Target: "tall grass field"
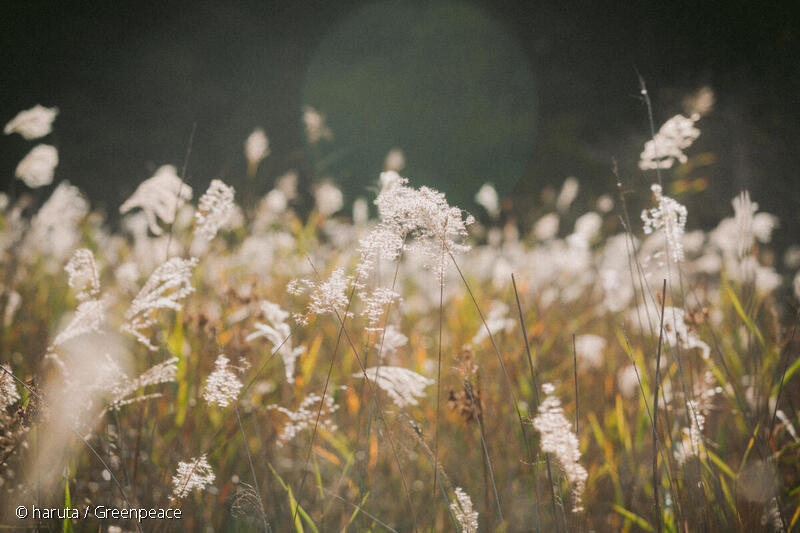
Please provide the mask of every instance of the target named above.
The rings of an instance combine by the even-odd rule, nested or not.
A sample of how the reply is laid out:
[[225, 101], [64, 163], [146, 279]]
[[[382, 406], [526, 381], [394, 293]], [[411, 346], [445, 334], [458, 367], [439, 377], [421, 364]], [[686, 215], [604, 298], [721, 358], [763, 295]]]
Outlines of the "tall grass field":
[[[733, 198], [702, 196], [688, 209], [685, 169], [703, 155], [693, 149], [714, 99], [707, 90], [686, 115], [676, 115], [643, 136], [637, 168], [608, 167], [609, 189], [597, 199], [586, 195], [576, 177], [525, 208], [524, 224], [490, 183], [475, 191], [476, 209], [467, 212], [403, 171], [404, 155], [393, 150], [370, 190], [341, 192], [334, 176], [303, 191], [295, 172], [271, 176], [259, 169], [269, 154], [269, 139], [260, 128], [242, 142], [249, 172], [235, 188], [224, 180], [186, 175], [191, 148], [144, 179], [113, 216], [104, 215], [58, 170], [58, 152], [47, 137], [58, 125], [58, 109], [36, 106], [10, 119], [4, 132], [28, 139], [31, 151], [17, 166], [14, 189], [0, 198], [0, 531], [260, 531], [275, 532], [377, 531], [696, 532], [797, 530], [800, 518], [799, 351], [800, 246], [777, 251], [770, 244], [781, 223], [744, 190]], [[334, 137], [320, 112], [306, 107], [302, 113], [310, 147]], [[692, 211], [709, 202], [724, 204], [729, 215], [704, 231]], [[248, 192], [248, 180], [267, 180], [274, 188], [261, 198]], [[313, 209], [300, 208], [302, 192], [314, 197]]]

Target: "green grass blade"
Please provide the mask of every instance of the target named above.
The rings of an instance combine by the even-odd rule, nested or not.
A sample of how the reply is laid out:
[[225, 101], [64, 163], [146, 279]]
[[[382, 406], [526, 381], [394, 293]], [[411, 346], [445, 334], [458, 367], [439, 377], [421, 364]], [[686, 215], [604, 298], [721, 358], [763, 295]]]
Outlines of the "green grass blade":
[[[64, 506], [64, 508], [68, 510], [72, 507], [69, 486], [69, 473], [68, 469], [65, 478]], [[62, 529], [63, 533], [72, 533], [73, 529], [71, 521], [68, 516], [69, 514], [68, 512], [63, 521], [63, 527]]]
[[646, 531], [653, 532], [655, 531], [653, 527], [643, 518], [630, 511], [627, 510], [617, 504], [613, 504], [613, 509], [618, 513], [635, 524], [642, 529]]

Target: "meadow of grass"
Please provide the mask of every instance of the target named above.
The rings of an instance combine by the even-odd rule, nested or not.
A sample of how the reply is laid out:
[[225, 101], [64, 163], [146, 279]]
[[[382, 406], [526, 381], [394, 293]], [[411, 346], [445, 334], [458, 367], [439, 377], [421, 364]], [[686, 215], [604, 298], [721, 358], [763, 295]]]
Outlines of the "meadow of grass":
[[[800, 281], [784, 274], [800, 266], [799, 249], [789, 248], [783, 267], [769, 243], [779, 223], [744, 192], [733, 200], [729, 216], [708, 232], [695, 228], [672, 180], [703, 125], [699, 114], [672, 119], [645, 145], [639, 169], [614, 169], [619, 187], [595, 201], [582, 197], [578, 182], [570, 177], [555, 197], [532, 207], [532, 228], [517, 225], [489, 186], [477, 195], [483, 210], [473, 216], [447, 204], [443, 195], [403, 178], [397, 160], [380, 176], [377, 198], [356, 200], [351, 214], [342, 211], [343, 194], [329, 182], [316, 186], [316, 209], [302, 218], [295, 208], [296, 176], [271, 177], [276, 187], [262, 199], [236, 198], [232, 189], [218, 180], [202, 195], [178, 168], [164, 166], [124, 204], [121, 229], [114, 232], [65, 177], [45, 196], [38, 188], [1, 201], [0, 260], [2, 326], [0, 345], [0, 527], [75, 531], [791, 531], [800, 519], [797, 418], [799, 354], [796, 328]], [[181, 508], [181, 520], [16, 519], [16, 506], [46, 508]], [[269, 149], [264, 134], [256, 131], [246, 145], [251, 180]]]

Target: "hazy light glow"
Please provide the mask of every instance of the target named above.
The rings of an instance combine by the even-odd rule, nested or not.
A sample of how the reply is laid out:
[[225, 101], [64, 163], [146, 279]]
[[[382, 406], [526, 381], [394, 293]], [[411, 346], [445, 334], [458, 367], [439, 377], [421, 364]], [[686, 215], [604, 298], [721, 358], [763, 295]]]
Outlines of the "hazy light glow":
[[[462, 206], [474, 206], [474, 192], [485, 182], [493, 183], [501, 197], [508, 194], [531, 162], [534, 140], [536, 97], [532, 68], [509, 29], [485, 11], [460, 0], [421, 5], [390, 0], [367, 5], [355, 10], [322, 39], [308, 69], [303, 94], [306, 104], [323, 114], [334, 136], [327, 142], [330, 153], [337, 153], [335, 174], [349, 177], [339, 185], [348, 190], [363, 190], [383, 166], [387, 152], [402, 146], [406, 173], [442, 191]], [[312, 154], [326, 146], [314, 145]]]

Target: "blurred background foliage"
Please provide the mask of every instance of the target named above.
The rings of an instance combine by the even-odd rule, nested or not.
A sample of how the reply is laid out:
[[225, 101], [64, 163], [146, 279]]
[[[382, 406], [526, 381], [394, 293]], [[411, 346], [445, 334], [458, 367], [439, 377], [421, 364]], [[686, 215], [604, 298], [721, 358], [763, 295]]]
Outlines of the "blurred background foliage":
[[[637, 71], [647, 80], [654, 101], [656, 127], [682, 109], [683, 97], [702, 86], [712, 87], [717, 99], [714, 111], [699, 124], [702, 133], [693, 159], [669, 191], [690, 207], [690, 226], [704, 227], [729, 211], [728, 199], [747, 187], [763, 209], [779, 216], [784, 226], [775, 238], [779, 249], [800, 229], [794, 210], [800, 203], [799, 159], [800, 90], [800, 10], [794, 2], [756, 3], [635, 2], [622, 4], [563, 1], [332, 2], [264, 2], [140, 2], [128, 4], [35, 1], [5, 5], [2, 27], [4, 90], [0, 113], [4, 120], [37, 103], [59, 106], [61, 113], [50, 141], [60, 149], [56, 181], [68, 178], [110, 213], [160, 164], [181, 164], [193, 125], [197, 124], [188, 180], [199, 191], [215, 176], [241, 186], [246, 174], [241, 144], [254, 127], [265, 127], [273, 149], [249, 191], [263, 194], [282, 171], [297, 168], [305, 185], [331, 175], [349, 198], [368, 194], [387, 150], [396, 145], [406, 151], [407, 173], [415, 183], [437, 185], [457, 204], [470, 208], [479, 183], [491, 180], [507, 198], [505, 208], [522, 223], [547, 189], [573, 174], [582, 182], [584, 208], [594, 195], [615, 190], [611, 159], [618, 158], [624, 184], [638, 188], [653, 181], [634, 164], [650, 129], [638, 92]], [[322, 154], [310, 150], [305, 141], [301, 116], [304, 104], [312, 104], [327, 116], [335, 136]], [[13, 179], [14, 167], [30, 146], [15, 135], [5, 138], [0, 163], [2, 190], [22, 189]], [[719, 202], [693, 200], [700, 191]]]

